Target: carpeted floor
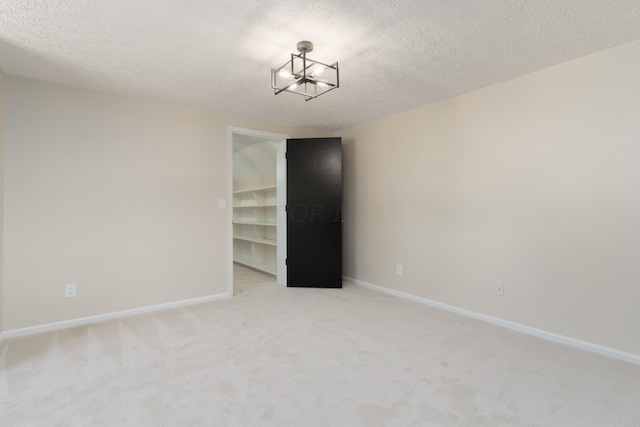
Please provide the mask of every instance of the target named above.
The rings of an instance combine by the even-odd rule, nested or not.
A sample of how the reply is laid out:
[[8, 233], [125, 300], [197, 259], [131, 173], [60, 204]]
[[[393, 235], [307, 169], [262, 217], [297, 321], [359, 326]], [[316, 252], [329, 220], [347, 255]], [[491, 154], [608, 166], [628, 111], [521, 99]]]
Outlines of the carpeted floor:
[[236, 266], [236, 295], [233, 299], [6, 341], [0, 345], [0, 425], [5, 426], [448, 426], [640, 426], [640, 366], [626, 364], [348, 284], [342, 289], [288, 289], [274, 284], [272, 279]]

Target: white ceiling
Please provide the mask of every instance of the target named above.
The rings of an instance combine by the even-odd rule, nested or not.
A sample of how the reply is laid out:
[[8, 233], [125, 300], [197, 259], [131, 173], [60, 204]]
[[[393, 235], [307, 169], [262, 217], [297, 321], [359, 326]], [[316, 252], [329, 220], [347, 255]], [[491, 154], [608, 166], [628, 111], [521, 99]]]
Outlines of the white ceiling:
[[233, 177], [234, 181], [247, 181], [263, 177], [271, 176], [275, 174], [277, 167], [276, 155], [277, 155], [278, 144], [264, 139], [253, 141], [250, 145], [244, 145], [251, 140], [234, 135], [233, 170]]
[[234, 133], [233, 136], [232, 150], [234, 153], [245, 149], [255, 144], [261, 143], [269, 140], [262, 137], [258, 137]]
[[[336, 131], [398, 113], [640, 38], [640, 0], [320, 0], [180, 0], [1, 0], [0, 5], [0, 66], [5, 73], [113, 92], [170, 100], [264, 121]], [[274, 96], [270, 84], [270, 68], [284, 64], [300, 39], [313, 41], [316, 49], [308, 56], [323, 62], [340, 62], [340, 88], [307, 103], [302, 96], [286, 93]]]

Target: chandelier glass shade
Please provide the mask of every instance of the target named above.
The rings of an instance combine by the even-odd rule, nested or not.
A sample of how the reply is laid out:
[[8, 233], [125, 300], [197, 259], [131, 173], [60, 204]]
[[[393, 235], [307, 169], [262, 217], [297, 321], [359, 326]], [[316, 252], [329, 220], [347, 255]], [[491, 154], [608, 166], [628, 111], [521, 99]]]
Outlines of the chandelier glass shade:
[[271, 74], [272, 86], [275, 95], [285, 92], [295, 93], [304, 96], [306, 101], [313, 99], [327, 92], [339, 87], [339, 71], [337, 62], [330, 65], [309, 58], [305, 55], [313, 50], [313, 43], [306, 41], [302, 41], [297, 44], [298, 54], [292, 53], [290, 61], [279, 67], [271, 69]]

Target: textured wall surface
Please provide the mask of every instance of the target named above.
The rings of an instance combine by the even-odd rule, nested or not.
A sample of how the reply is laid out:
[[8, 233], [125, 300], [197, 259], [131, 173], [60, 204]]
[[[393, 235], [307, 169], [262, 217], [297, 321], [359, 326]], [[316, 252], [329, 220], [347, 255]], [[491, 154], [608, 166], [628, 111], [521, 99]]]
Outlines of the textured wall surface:
[[[5, 296], [4, 300], [5, 330], [14, 329], [219, 294], [227, 292], [228, 266], [228, 210], [219, 210], [217, 200], [228, 195], [229, 125], [301, 136], [312, 136], [318, 133], [214, 114], [208, 111], [134, 99], [12, 76], [5, 76]], [[65, 283], [77, 283], [77, 298], [63, 299]]]
[[[7, 73], [72, 85], [176, 100], [250, 118], [292, 125], [334, 130], [345, 129], [469, 91], [640, 38], [640, 10], [637, 0], [529, 0], [523, 1], [501, 0], [448, 1], [422, 0], [342, 0], [218, 1], [202, 0], [163, 2], [148, 0], [68, 1], [3, 0], [0, 5], [0, 65]], [[270, 86], [270, 69], [285, 64], [299, 40], [311, 40], [316, 46], [310, 57], [327, 63], [340, 62], [341, 88], [308, 103], [293, 93], [274, 96]]]
[[[345, 149], [345, 275], [360, 280], [569, 337], [640, 355], [640, 264], [637, 257], [640, 252], [640, 119], [640, 41], [546, 69], [532, 74], [342, 133]], [[404, 276], [395, 275], [395, 264], [404, 264]], [[496, 284], [504, 284], [505, 296], [496, 296]]]

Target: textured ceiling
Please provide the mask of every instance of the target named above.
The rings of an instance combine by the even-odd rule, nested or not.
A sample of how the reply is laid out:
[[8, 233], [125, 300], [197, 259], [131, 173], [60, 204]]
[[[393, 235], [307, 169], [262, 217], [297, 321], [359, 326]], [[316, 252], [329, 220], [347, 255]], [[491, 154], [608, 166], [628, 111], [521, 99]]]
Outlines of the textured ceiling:
[[[640, 0], [322, 0], [282, 0], [278, 1], [252, 0], [1, 0], [0, 5], [0, 66], [6, 73], [101, 90], [170, 100], [266, 121], [337, 131], [398, 113], [640, 38]], [[340, 64], [341, 88], [308, 102], [301, 96], [285, 93], [274, 96], [270, 86], [270, 68], [284, 64], [299, 40], [312, 40], [316, 49], [308, 56], [323, 62]]]

